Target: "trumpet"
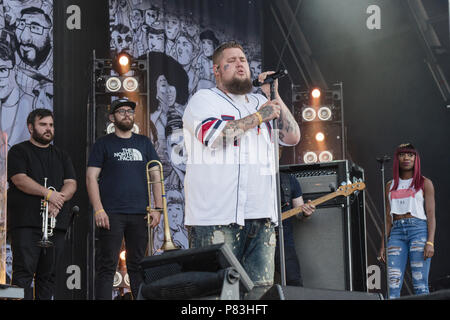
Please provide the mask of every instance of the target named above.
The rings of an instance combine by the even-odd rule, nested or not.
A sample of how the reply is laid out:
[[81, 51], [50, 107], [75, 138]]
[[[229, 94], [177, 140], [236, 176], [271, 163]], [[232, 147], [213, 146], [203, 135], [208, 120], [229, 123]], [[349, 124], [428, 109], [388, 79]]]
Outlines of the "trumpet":
[[[146, 165], [146, 169], [148, 192], [148, 201], [147, 212], [148, 234], [148, 249], [149, 255], [153, 255], [153, 243], [154, 233], [152, 228], [150, 224], [151, 220], [150, 211], [162, 211], [164, 218], [164, 242], [160, 250], [167, 251], [179, 249], [173, 242], [170, 232], [169, 222], [167, 210], [167, 203], [165, 191], [164, 184], [163, 168], [161, 162], [156, 160], [150, 160]], [[151, 184], [161, 183], [162, 194], [163, 208], [159, 209], [152, 208], [151, 193]], [[150, 176], [150, 165], [155, 163], [159, 166], [160, 174], [160, 181], [151, 181]]]
[[[45, 248], [53, 246], [53, 243], [47, 239], [53, 235], [53, 230], [56, 224], [56, 217], [49, 217], [48, 208], [48, 201], [44, 197], [41, 202], [40, 214], [42, 218], [42, 239], [38, 242], [38, 246]], [[45, 176], [44, 181], [44, 187], [47, 188], [47, 179]], [[54, 187], [48, 187], [49, 190], [57, 191]]]

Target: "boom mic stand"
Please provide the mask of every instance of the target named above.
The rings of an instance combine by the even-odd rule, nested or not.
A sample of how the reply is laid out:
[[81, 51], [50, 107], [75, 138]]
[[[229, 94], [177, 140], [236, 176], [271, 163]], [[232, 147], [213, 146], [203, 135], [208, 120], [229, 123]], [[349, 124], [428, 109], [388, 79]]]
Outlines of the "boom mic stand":
[[387, 234], [387, 223], [386, 212], [385, 185], [385, 170], [384, 166], [386, 162], [387, 162], [391, 159], [389, 156], [385, 155], [382, 157], [378, 157], [376, 158], [377, 162], [379, 162], [381, 167], [380, 168], [382, 179], [382, 191], [383, 205], [384, 227], [384, 236], [385, 260], [386, 268], [385, 272], [386, 276], [386, 285], [387, 299], [389, 299], [389, 277], [388, 270], [389, 266], [388, 261], [388, 252], [387, 248], [388, 244], [387, 239], [388, 239]]

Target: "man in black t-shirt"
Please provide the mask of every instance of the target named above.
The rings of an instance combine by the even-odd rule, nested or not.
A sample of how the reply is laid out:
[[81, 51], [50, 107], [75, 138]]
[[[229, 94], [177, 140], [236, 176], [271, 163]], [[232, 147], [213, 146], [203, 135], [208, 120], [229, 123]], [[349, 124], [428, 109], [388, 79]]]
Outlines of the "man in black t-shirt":
[[[125, 98], [121, 98], [112, 102], [109, 118], [114, 123], [115, 131], [98, 139], [95, 143], [90, 154], [86, 176], [87, 189], [94, 211], [96, 225], [98, 229], [99, 248], [97, 252], [98, 260], [95, 281], [95, 299], [112, 300], [113, 277], [116, 271], [122, 241], [125, 237], [127, 271], [130, 278], [130, 286], [134, 297], [136, 297], [142, 280], [142, 276], [139, 270], [139, 264], [144, 256], [147, 247], [148, 239], [146, 212], [149, 198], [147, 188], [146, 165], [151, 160], [159, 160], [155, 150], [149, 138], [145, 136], [133, 133], [135, 103]], [[161, 184], [157, 183], [153, 185], [154, 208], [162, 208], [162, 191]], [[151, 181], [161, 181], [159, 168], [155, 163], [149, 170]], [[157, 226], [160, 221], [160, 211], [151, 211], [151, 227]]]
[[[291, 174], [280, 171], [280, 193], [281, 211], [284, 212], [294, 208], [301, 207], [303, 212], [296, 216], [283, 220], [283, 233], [284, 245], [286, 285], [291, 286], [303, 286], [303, 281], [300, 268], [299, 260], [296, 252], [295, 245], [293, 225], [293, 219], [306, 219], [310, 217], [315, 210], [315, 206], [310, 201], [304, 203], [301, 186], [298, 180]], [[276, 228], [277, 238], [277, 244], [275, 252], [275, 270], [277, 273], [281, 273], [279, 246], [278, 228]], [[284, 148], [280, 145], [279, 151], [279, 155], [281, 159], [281, 156]]]
[[[75, 174], [71, 159], [66, 152], [51, 144], [54, 137], [54, 115], [49, 109], [36, 109], [29, 114], [27, 121], [27, 125], [31, 136], [29, 141], [22, 142], [11, 147], [8, 153], [8, 180], [9, 184], [8, 195], [8, 231], [11, 241], [13, 259], [12, 272], [12, 284], [24, 288], [24, 299], [51, 300], [55, 291], [55, 267], [62, 255], [65, 233], [69, 223], [70, 213], [67, 203], [72, 197], [77, 188]], [[47, 238], [52, 243], [52, 247], [40, 247], [38, 243], [43, 238], [41, 208], [41, 202], [44, 198], [48, 206], [49, 216], [56, 218], [56, 224], [52, 235]], [[34, 295], [31, 285], [34, 278]], [[49, 187], [56, 188], [52, 191]]]
[[[302, 207], [303, 212], [297, 216], [286, 219], [283, 222], [284, 253], [285, 257], [286, 285], [293, 286], [303, 286], [303, 281], [300, 268], [299, 260], [296, 252], [295, 245], [293, 225], [292, 219], [305, 218], [309, 218], [315, 210], [315, 206], [310, 203], [304, 203], [302, 192], [300, 185], [296, 178], [291, 174], [280, 172], [280, 190], [281, 203], [282, 207], [280, 211], [284, 212], [293, 208]], [[279, 242], [278, 239], [278, 226], [277, 228], [277, 245], [275, 253], [275, 270], [280, 274]]]

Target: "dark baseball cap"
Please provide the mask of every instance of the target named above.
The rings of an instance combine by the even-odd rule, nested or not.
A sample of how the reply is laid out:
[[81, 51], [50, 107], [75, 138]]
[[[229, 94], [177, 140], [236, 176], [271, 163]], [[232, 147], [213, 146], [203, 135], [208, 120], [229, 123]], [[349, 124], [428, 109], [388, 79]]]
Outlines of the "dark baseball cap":
[[116, 109], [122, 106], [129, 106], [134, 110], [136, 106], [136, 103], [126, 98], [122, 98], [115, 100], [111, 103], [111, 107], [110, 112], [112, 114], [114, 113]]

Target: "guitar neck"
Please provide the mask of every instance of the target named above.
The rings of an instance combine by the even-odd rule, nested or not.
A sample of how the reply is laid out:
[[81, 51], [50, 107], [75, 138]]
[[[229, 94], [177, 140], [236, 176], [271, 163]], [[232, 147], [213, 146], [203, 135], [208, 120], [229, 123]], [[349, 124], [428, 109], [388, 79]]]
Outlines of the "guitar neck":
[[[318, 198], [311, 201], [311, 203], [315, 206], [319, 205], [340, 195], [341, 194], [337, 192], [333, 192], [333, 193], [328, 194]], [[298, 214], [302, 212], [302, 208], [301, 207], [297, 207], [289, 210], [282, 213], [282, 220], [284, 220]]]

